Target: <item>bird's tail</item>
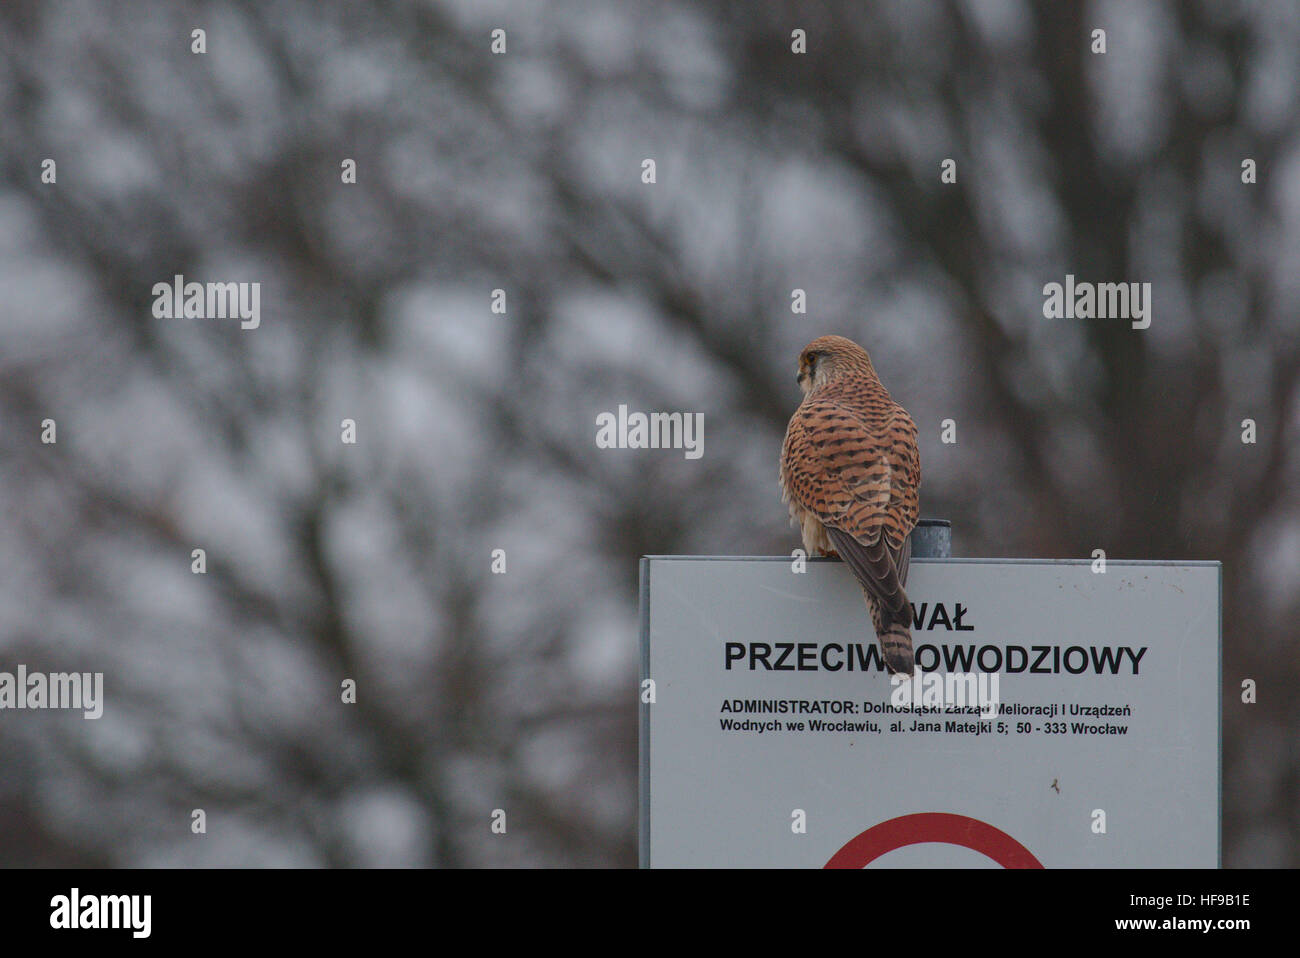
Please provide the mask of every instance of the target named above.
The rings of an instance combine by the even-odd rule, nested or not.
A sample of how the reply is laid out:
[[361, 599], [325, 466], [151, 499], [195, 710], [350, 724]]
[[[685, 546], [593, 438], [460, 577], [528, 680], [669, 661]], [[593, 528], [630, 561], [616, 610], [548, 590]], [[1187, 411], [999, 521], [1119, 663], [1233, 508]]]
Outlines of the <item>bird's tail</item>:
[[864, 597], [871, 614], [873, 625], [879, 641], [885, 664], [890, 673], [914, 674], [914, 657], [911, 633], [910, 606], [905, 594], [899, 589], [893, 609], [882, 609], [873, 596], [864, 589]]
[[912, 640], [909, 627], [905, 624], [895, 623], [887, 626], [885, 630], [877, 633], [886, 666], [891, 673], [900, 673], [911, 676], [914, 671], [914, 657]]

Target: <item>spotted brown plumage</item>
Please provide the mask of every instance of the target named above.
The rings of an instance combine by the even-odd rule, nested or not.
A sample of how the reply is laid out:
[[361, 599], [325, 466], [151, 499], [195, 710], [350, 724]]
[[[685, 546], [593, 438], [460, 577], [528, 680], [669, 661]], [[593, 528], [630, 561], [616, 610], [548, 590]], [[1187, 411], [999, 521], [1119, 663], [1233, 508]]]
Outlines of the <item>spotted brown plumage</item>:
[[888, 670], [911, 675], [914, 665], [911, 635], [911, 610], [905, 591], [910, 554], [909, 535], [919, 515], [920, 464], [915, 422], [883, 387], [865, 350], [842, 336], [824, 336], [813, 341], [800, 353], [798, 379], [805, 397], [789, 422], [781, 457], [780, 481], [793, 523], [799, 526], [807, 553], [840, 556], [861, 584]]

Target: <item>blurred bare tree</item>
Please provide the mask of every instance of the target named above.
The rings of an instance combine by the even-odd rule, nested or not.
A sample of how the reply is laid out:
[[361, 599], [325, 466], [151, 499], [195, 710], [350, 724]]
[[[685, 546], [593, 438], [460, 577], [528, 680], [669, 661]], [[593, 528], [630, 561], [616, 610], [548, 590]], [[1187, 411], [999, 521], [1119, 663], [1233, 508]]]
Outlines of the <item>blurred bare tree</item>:
[[[923, 513], [952, 518], [961, 555], [1222, 559], [1224, 566], [1225, 864], [1300, 865], [1300, 667], [1293, 624], [1300, 615], [1300, 443], [1300, 14], [1291, 2], [1020, 3], [1009, 0], [910, 2], [293, 2], [85, 2], [9, 0], [0, 9], [0, 422], [0, 661], [106, 673], [108, 712], [98, 723], [62, 713], [0, 717], [0, 864], [625, 865], [635, 862], [635, 560], [643, 553], [783, 553], [796, 544], [777, 493], [776, 465], [798, 347], [824, 331], [857, 337], [922, 428]], [[618, 406], [703, 411], [709, 428], [702, 460], [595, 448], [595, 413]], [[151, 288], [174, 277], [262, 283], [262, 324], [153, 318]], [[1043, 284], [1079, 279], [1153, 283], [1153, 325], [1043, 318]], [[1260, 682], [1258, 705], [1237, 705], [1242, 678]], [[191, 811], [208, 813], [207, 837], [190, 835]], [[38, 442], [43, 419], [57, 421], [57, 445]], [[940, 444], [939, 422], [952, 418], [960, 442]], [[208, 553], [207, 576], [189, 572], [194, 548]], [[339, 704], [343, 680], [357, 681], [357, 705]], [[338, 441], [346, 418], [357, 421], [357, 445]], [[807, 291], [808, 314], [791, 313], [793, 289]], [[1258, 444], [1240, 441], [1245, 418], [1258, 422]], [[507, 834], [491, 833], [493, 809], [507, 812]], [[807, 53], [792, 53], [792, 30], [806, 30]]]

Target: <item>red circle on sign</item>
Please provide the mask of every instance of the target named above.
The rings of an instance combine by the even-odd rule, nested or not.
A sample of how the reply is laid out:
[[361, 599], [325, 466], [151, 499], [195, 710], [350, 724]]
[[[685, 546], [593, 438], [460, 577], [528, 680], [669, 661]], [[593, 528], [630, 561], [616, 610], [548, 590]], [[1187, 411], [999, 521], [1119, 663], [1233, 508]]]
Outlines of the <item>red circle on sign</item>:
[[878, 824], [857, 835], [837, 851], [824, 868], [860, 868], [890, 851], [913, 844], [936, 842], [963, 846], [984, 854], [1005, 868], [1044, 868], [1029, 850], [1004, 832], [986, 823], [966, 816], [944, 813], [920, 813], [898, 817]]

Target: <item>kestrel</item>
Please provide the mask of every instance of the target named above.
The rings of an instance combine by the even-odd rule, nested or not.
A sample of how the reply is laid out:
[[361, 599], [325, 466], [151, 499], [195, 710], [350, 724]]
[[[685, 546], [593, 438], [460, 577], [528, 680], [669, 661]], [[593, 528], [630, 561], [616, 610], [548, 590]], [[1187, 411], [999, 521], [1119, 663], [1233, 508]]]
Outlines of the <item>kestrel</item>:
[[800, 354], [797, 380], [805, 396], [787, 428], [780, 466], [780, 481], [793, 523], [799, 526], [807, 554], [839, 555], [860, 582], [888, 670], [911, 675], [914, 669], [910, 607], [905, 591], [910, 555], [909, 535], [917, 520], [920, 468], [916, 423], [882, 386], [866, 350], [842, 336], [824, 336], [811, 342]]

